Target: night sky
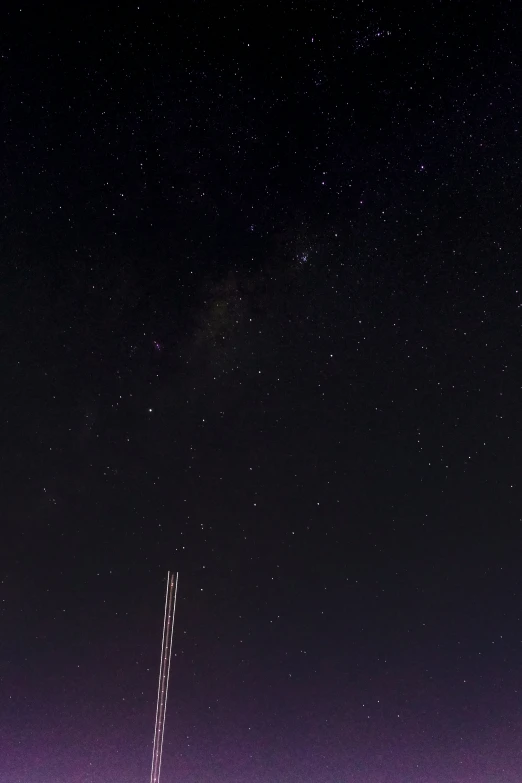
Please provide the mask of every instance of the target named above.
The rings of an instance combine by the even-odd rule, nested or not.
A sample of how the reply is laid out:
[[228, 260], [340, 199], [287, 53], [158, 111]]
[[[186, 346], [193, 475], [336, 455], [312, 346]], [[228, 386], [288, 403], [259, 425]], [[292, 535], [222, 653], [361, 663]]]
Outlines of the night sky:
[[167, 570], [180, 573], [161, 783], [519, 783], [522, 779], [522, 375], [521, 160], [522, 79], [518, 61], [521, 28], [517, 3], [426, 2], [418, 4], [355, 2], [214, 3], [63, 6], [46, 2], [6, 9], [2, 22], [0, 349], [0, 783], [141, 783], [149, 780]]

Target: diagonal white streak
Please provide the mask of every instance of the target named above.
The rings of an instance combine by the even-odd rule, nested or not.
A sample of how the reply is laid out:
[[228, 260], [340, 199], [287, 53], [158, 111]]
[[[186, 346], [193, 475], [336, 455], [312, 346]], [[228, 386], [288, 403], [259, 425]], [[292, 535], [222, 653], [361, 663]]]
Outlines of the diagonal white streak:
[[167, 666], [165, 686], [164, 697], [163, 720], [161, 726], [161, 732], [159, 752], [158, 773], [155, 783], [159, 783], [162, 756], [165, 721], [170, 672], [172, 641], [174, 626], [174, 621], [176, 608], [178, 581], [179, 574], [176, 572], [176, 577], [172, 607], [170, 634], [170, 638], [168, 641], [168, 649]]
[[174, 581], [174, 575], [169, 572], [168, 574], [162, 642], [155, 725], [151, 774], [151, 783], [159, 783], [160, 776], [166, 709], [170, 671], [172, 643], [176, 605], [179, 573], [177, 573]]

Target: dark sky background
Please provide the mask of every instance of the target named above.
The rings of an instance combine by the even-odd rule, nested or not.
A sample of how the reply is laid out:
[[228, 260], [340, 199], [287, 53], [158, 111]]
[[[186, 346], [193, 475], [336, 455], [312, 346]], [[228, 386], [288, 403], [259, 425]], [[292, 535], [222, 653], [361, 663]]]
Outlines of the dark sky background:
[[522, 778], [521, 352], [521, 72], [517, 61], [521, 28], [516, 2], [222, 4], [185, 1], [104, 7], [100, 4], [9, 6], [2, 20], [0, 352], [0, 511], [0, 783], [139, 783], [149, 780], [166, 570], [180, 570], [180, 585], [163, 762], [162, 783], [519, 783]]

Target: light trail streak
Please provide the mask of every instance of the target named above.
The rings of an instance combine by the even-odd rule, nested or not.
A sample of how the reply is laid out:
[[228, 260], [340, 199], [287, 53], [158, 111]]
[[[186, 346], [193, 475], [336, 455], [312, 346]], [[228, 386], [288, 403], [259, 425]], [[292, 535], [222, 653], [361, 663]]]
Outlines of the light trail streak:
[[151, 774], [151, 783], [159, 783], [160, 779], [166, 709], [170, 671], [172, 644], [177, 595], [179, 573], [173, 574], [168, 571], [167, 589], [166, 593], [161, 655], [154, 737]]

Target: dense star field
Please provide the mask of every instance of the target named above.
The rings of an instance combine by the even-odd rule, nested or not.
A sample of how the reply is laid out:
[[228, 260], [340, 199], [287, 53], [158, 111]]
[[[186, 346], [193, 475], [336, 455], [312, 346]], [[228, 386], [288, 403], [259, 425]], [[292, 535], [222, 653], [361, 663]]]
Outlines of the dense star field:
[[522, 779], [522, 544], [521, 137], [520, 21], [516, 3], [425, 2], [417, 5], [361, 2], [219, 4], [189, 1], [118, 6], [39, 4], [6, 9], [2, 26], [2, 129], [0, 319], [0, 453], [2, 544], [0, 555], [0, 783], [141, 783], [149, 780], [167, 570], [180, 571], [161, 783], [519, 783]]

